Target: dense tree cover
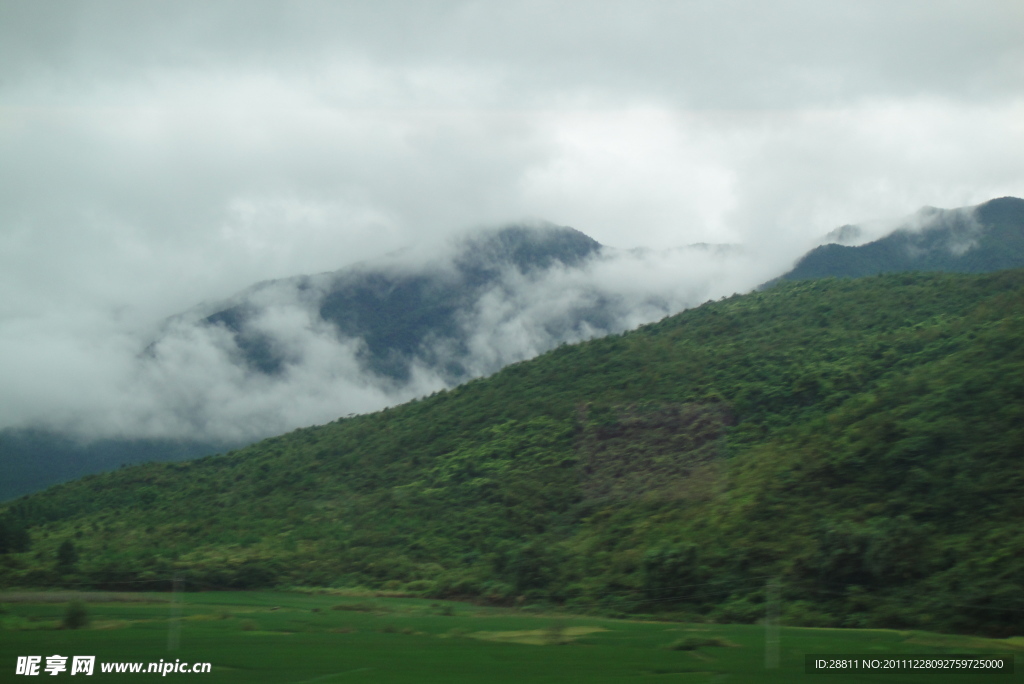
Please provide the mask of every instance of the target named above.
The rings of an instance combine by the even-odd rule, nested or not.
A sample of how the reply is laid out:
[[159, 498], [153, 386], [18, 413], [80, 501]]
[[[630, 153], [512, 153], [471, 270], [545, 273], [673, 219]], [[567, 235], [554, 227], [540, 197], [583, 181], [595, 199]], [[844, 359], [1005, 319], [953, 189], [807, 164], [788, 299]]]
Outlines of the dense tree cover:
[[[670, 613], [723, 621], [752, 621], [763, 615], [765, 582], [779, 578], [786, 621], [809, 625], [916, 627], [1004, 634], [1021, 632], [1024, 606], [1024, 270], [984, 275], [912, 274], [784, 283], [771, 290], [712, 302], [629, 333], [557, 349], [494, 375], [393, 409], [289, 433], [234, 452], [184, 463], [150, 464], [85, 478], [9, 503], [5, 515], [30, 531], [32, 550], [0, 555], [0, 582], [10, 587], [83, 582], [98, 587], [158, 586], [178, 573], [197, 586], [359, 585], [509, 603], [548, 601], [584, 609]], [[72, 539], [78, 557], [73, 572], [56, 572], [59, 548]]]

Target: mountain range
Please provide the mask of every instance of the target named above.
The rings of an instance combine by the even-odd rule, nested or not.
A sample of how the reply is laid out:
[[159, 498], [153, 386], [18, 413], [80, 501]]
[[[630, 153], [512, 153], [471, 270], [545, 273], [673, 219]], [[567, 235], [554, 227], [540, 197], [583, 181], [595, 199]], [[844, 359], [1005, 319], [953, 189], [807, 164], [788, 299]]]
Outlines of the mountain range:
[[571, 610], [719, 622], [753, 622], [765, 616], [767, 578], [775, 578], [785, 624], [967, 632], [1001, 636], [1020, 634], [1024, 612], [1024, 476], [1024, 268], [987, 274], [897, 273], [870, 277], [785, 281], [770, 289], [711, 302], [631, 331], [554, 349], [538, 357], [402, 405], [287, 433], [226, 454], [179, 463], [154, 463], [81, 478], [0, 506], [0, 586], [168, 587], [177, 575], [192, 586], [216, 589], [280, 586], [355, 587], [505, 605], [559, 605]]
[[[254, 385], [297, 385], [326, 373], [309, 361], [318, 353], [351, 361], [345, 381], [378, 392], [378, 405], [390, 404], [479, 377], [566, 343], [618, 333], [705, 301], [708, 291], [680, 292], [681, 287], [631, 291], [591, 275], [596, 270], [629, 260], [642, 265], [645, 254], [610, 249], [573, 228], [544, 224], [510, 226], [477, 235], [429, 259], [403, 255], [322, 274], [262, 282], [222, 302], [204, 305], [169, 319], [141, 351], [139, 363], [157, 368], [176, 350], [200, 340], [223, 358], [225, 365]], [[923, 208], [880, 239], [858, 245], [867, 230], [850, 224], [828, 234], [825, 244], [805, 254], [792, 270], [767, 283], [829, 277], [854, 277], [900, 271], [984, 272], [1024, 265], [1024, 200], [1007, 197], [960, 209]], [[186, 434], [113, 436], [85, 441], [44, 426], [0, 430], [0, 501], [52, 484], [134, 462], [179, 460], [227, 450], [288, 427], [266, 420], [264, 433], [222, 434], [205, 430], [212, 409], [208, 403], [186, 403], [181, 423], [197, 426]], [[693, 245], [683, 250], [711, 261], [736, 252], [735, 246]]]

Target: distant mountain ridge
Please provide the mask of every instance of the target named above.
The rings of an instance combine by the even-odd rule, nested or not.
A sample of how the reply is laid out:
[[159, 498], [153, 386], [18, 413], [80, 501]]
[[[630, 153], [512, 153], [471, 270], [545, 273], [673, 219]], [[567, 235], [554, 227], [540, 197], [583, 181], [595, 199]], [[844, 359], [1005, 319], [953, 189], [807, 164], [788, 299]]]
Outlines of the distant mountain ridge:
[[1024, 266], [1024, 200], [1013, 197], [1003, 197], [975, 206], [949, 210], [926, 206], [885, 237], [859, 246], [838, 243], [854, 241], [861, 230], [855, 226], [844, 226], [828, 235], [834, 242], [815, 248], [802, 257], [791, 271], [781, 276], [781, 280], [802, 280], [829, 277], [860, 277], [882, 273], [909, 271], [934, 271], [980, 273]]
[[[302, 300], [315, 310], [315, 320], [331, 325], [340, 336], [362, 340], [365, 345], [358, 354], [365, 370], [402, 382], [409, 381], [412, 363], [418, 359], [438, 369], [453, 382], [468, 378], [469, 371], [457, 361], [440, 362], [429, 346], [443, 345], [452, 357], [467, 354], [466, 343], [467, 331], [460, 328], [460, 317], [474, 306], [486, 290], [499, 284], [508, 269], [527, 275], [557, 267], [576, 268], [601, 251], [600, 243], [571, 228], [547, 224], [536, 226], [513, 225], [465, 240], [448, 267], [440, 268], [427, 264], [418, 268], [361, 265], [315, 276], [301, 276], [260, 284], [236, 297], [241, 301], [207, 316], [202, 323], [208, 326], [223, 326], [232, 336], [244, 360], [253, 370], [270, 375], [280, 373], [288, 362], [288, 356], [274, 338], [253, 324], [261, 309], [249, 294], [270, 288], [294, 291], [295, 301]], [[569, 325], [595, 321], [602, 314], [595, 308], [579, 312], [580, 318]]]
[[242, 444], [189, 440], [112, 437], [86, 442], [64, 434], [41, 428], [0, 429], [0, 501], [47, 488], [58, 483], [72, 480], [95, 473], [115, 470], [124, 465], [146, 462], [168, 462], [188, 460], [225, 451]]

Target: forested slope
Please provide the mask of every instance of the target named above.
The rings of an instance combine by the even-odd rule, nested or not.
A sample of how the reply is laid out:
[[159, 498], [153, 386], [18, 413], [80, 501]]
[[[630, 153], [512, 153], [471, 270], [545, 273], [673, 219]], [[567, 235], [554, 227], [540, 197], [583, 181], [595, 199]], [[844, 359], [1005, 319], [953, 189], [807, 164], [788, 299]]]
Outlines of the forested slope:
[[10, 529], [28, 528], [32, 548], [0, 556], [0, 581], [9, 586], [84, 583], [107, 588], [180, 574], [204, 586], [360, 585], [503, 602], [553, 601], [588, 609], [684, 613], [724, 621], [750, 621], [762, 616], [765, 581], [780, 577], [785, 619], [798, 624], [907, 627], [1020, 634], [1024, 611], [1024, 270], [981, 275], [911, 274], [783, 283], [769, 290], [710, 303], [629, 333], [558, 349], [494, 375], [398, 408], [297, 431], [228, 454], [185, 463], [151, 464], [89, 477], [11, 502], [3, 518]]

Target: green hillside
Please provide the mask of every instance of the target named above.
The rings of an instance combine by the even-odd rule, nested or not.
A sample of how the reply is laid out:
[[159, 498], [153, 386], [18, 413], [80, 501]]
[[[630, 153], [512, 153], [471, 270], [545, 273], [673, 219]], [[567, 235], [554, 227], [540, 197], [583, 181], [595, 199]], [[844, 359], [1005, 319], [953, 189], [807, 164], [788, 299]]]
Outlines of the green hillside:
[[151, 464], [88, 477], [9, 503], [1, 519], [12, 537], [27, 528], [31, 548], [11, 544], [0, 560], [0, 583], [7, 586], [86, 585], [108, 589], [158, 586], [177, 573], [198, 586], [232, 588], [298, 585], [364, 586], [509, 604], [548, 602], [609, 613], [658, 612], [724, 622], [750, 622], [764, 615], [765, 583], [779, 577], [785, 621], [812, 626], [909, 627], [1006, 635], [1024, 630], [1024, 270], [978, 275], [922, 273], [783, 283], [773, 289], [713, 302], [626, 334], [566, 347], [457, 388], [397, 408], [289, 433], [225, 455], [183, 463]]

